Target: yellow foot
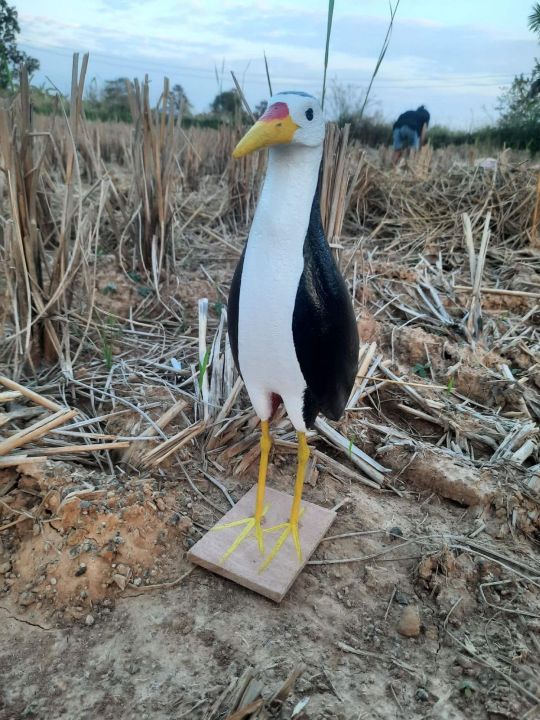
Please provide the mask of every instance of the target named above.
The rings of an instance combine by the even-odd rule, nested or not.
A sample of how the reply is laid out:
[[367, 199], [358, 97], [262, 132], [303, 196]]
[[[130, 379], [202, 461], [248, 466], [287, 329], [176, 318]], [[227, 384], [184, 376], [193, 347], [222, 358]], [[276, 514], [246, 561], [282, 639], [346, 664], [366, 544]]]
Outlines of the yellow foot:
[[251, 517], [215, 526], [211, 529], [214, 531], [223, 530], [228, 528], [245, 526], [233, 543], [220, 558], [218, 562], [223, 563], [231, 555], [251, 533], [254, 529], [259, 550], [263, 556], [264, 554], [263, 530], [261, 526], [261, 520], [267, 512], [269, 506], [267, 504], [262, 511], [261, 518]]
[[[280, 536], [272, 549], [259, 568], [258, 572], [260, 573], [267, 569], [271, 562], [274, 560], [282, 546], [290, 535], [292, 536], [299, 562], [302, 562], [302, 552], [300, 543], [298, 521], [299, 520], [284, 522], [266, 529], [262, 532], [267, 533], [281, 530]], [[302, 508], [299, 513], [299, 518], [303, 515], [304, 509]]]

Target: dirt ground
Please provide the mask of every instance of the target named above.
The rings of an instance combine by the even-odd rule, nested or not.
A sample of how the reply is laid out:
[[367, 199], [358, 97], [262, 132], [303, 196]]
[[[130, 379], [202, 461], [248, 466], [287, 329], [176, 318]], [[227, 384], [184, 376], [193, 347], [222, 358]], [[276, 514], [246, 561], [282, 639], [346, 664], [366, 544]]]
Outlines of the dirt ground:
[[[219, 434], [202, 422], [197, 376], [197, 300], [209, 297], [209, 343], [219, 330], [220, 314], [242, 238], [227, 236], [227, 245], [207, 241], [196, 224], [186, 235], [185, 259], [159, 302], [175, 298], [183, 323], [156, 312], [156, 340], [145, 325], [136, 337], [132, 324], [104, 326], [100, 341], [117, 360], [107, 367], [97, 338], [94, 357], [80, 358], [72, 380], [45, 378], [39, 392], [75, 407], [101, 437], [136, 437], [132, 448], [99, 455], [25, 461], [0, 471], [0, 720], [113, 718], [231, 720], [254, 716], [231, 700], [250, 668], [252, 699], [269, 699], [296, 669], [299, 678], [257, 717], [345, 720], [435, 719], [440, 720], [532, 720], [539, 718], [540, 594], [540, 519], [538, 299], [527, 296], [482, 296], [483, 330], [474, 343], [465, 324], [471, 296], [449, 290], [447, 279], [465, 271], [467, 260], [456, 217], [428, 269], [412, 250], [404, 262], [400, 248], [378, 237], [379, 218], [366, 190], [364, 244], [359, 248], [360, 231], [347, 226], [341, 263], [353, 288], [363, 346], [376, 343], [373, 370], [377, 382], [335, 427], [353, 444], [388, 469], [381, 483], [370, 481], [349, 452], [341, 451], [320, 433], [309, 438], [317, 453], [305, 486], [305, 499], [338, 511], [336, 522], [280, 606], [187, 562], [185, 553], [230, 508], [257, 480], [258, 430], [244, 390], [234, 397]], [[503, 247], [503, 217], [483, 282], [494, 284], [498, 272], [514, 289], [532, 292], [539, 286], [540, 253], [523, 242], [517, 247]], [[146, 295], [139, 279], [126, 278], [111, 255], [98, 257], [98, 304], [123, 317]], [[286, 419], [277, 416], [268, 483], [290, 494], [295, 471], [294, 436]], [[45, 412], [24, 398], [6, 399], [0, 421], [12, 433]], [[170, 407], [176, 407], [162, 438], [140, 438]], [[430, 229], [419, 240], [425, 259], [434, 240]], [[413, 383], [407, 388], [383, 372], [388, 369]], [[390, 222], [388, 238], [400, 232]], [[152, 455], [159, 440], [162, 454]]]
[[[501, 678], [477, 664], [445, 637], [445, 627], [462, 638], [462, 630], [479, 651], [494, 642], [504, 652], [525, 653], [526, 638], [509, 637], [503, 617], [477, 623], [479, 580], [498, 576], [497, 568], [463, 555], [430, 555], [427, 562], [410, 544], [399, 550], [410, 535], [453, 534], [475, 529], [475, 515], [431, 494], [407, 491], [399, 498], [320, 477], [315, 487], [307, 487], [305, 498], [329, 507], [346, 495], [350, 501], [341, 508], [330, 534], [367, 533], [324, 543], [314, 557], [321, 559], [371, 556], [389, 549], [388, 556], [406, 558], [399, 562], [378, 560], [330, 565], [309, 565], [280, 606], [198, 568], [191, 570], [183, 557], [187, 542], [178, 535], [166, 545], [166, 578], [184, 578], [172, 589], [130, 588], [115, 598], [95, 603], [81, 602], [80, 619], [53, 616], [3, 600], [1, 606], [1, 665], [4, 698], [1, 718], [130, 718], [200, 718], [233, 677], [252, 664], [269, 690], [301, 663], [307, 667], [296, 687], [295, 698], [309, 697], [308, 716], [315, 718], [420, 718], [521, 717], [522, 708]], [[269, 481], [278, 489], [291, 490], [286, 470], [272, 468]], [[65, 584], [73, 585], [74, 575], [53, 564], [59, 593]], [[254, 481], [253, 472], [233, 489], [239, 494]], [[345, 644], [367, 654], [358, 656], [342, 649]], [[403, 616], [412, 610], [409, 626], [402, 627]]]
[[[527, 707], [501, 675], [471, 659], [463, 642], [483, 656], [493, 651], [519, 665], [515, 676], [535, 693], [530, 654], [538, 642], [540, 622], [528, 619], [516, 626], [504, 613], [487, 609], [480, 595], [481, 583], [504, 583], [485, 590], [489, 603], [507, 605], [517, 599], [532, 614], [539, 613], [538, 595], [512, 582], [497, 563], [476, 554], [447, 549], [456, 536], [464, 537], [477, 529], [479, 516], [488, 522], [486, 532], [506, 547], [511, 538], [505, 513], [476, 506], [466, 508], [422, 487], [424, 479], [410, 474], [396, 486], [400, 493], [378, 491], [336, 478], [321, 469], [308, 482], [304, 498], [330, 508], [346, 498], [329, 536], [357, 533], [351, 537], [331, 539], [321, 545], [314, 559], [360, 558], [339, 564], [308, 565], [280, 606], [187, 563], [184, 551], [220, 516], [176, 477], [137, 479], [115, 488], [105, 476], [79, 469], [80, 476], [106, 488], [67, 503], [61, 521], [44, 522], [37, 528], [26, 521], [12, 546], [14, 550], [0, 607], [1, 718], [203, 718], [230, 681], [252, 665], [267, 692], [275, 688], [295, 668], [306, 665], [286, 708], [307, 697], [306, 718], [523, 718]], [[293, 455], [275, 452], [268, 483], [290, 493], [294, 468]], [[236, 499], [256, 481], [256, 463], [243, 476], [221, 478]], [[55, 488], [72, 480], [69, 465], [48, 461], [46, 474]], [[192, 481], [215, 503], [226, 508], [218, 491], [195, 473]], [[410, 539], [439, 538], [434, 546]], [[35, 487], [29, 474], [19, 487]], [[9, 557], [10, 542], [4, 540], [5, 557]]]

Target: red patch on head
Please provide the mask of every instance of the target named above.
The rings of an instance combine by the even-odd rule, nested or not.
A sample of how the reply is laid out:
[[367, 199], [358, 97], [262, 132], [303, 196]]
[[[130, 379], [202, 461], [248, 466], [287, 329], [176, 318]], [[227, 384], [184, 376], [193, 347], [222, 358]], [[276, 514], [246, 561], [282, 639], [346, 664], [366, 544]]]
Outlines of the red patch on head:
[[277, 102], [270, 105], [262, 116], [261, 115], [260, 121], [270, 121], [274, 120], [283, 119], [289, 116], [289, 109], [287, 104], [283, 102]]

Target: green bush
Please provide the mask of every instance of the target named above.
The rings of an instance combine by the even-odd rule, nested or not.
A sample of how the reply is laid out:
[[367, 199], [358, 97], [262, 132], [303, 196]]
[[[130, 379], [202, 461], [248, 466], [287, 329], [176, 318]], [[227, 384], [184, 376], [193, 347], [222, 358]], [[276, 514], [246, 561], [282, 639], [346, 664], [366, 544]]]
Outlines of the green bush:
[[[495, 152], [505, 147], [509, 147], [517, 150], [526, 150], [533, 154], [540, 152], [540, 119], [531, 119], [519, 122], [515, 119], [502, 120], [498, 125], [481, 127], [473, 130], [453, 130], [441, 125], [434, 125], [429, 129], [428, 138], [431, 146], [435, 149], [451, 146], [473, 146], [477, 148], [481, 148], [482, 152]], [[381, 145], [388, 145], [392, 143], [392, 123], [386, 121], [379, 117], [366, 117], [360, 118], [356, 113], [345, 113], [340, 116], [338, 121], [340, 125], [347, 123], [351, 123], [351, 137], [367, 147], [377, 147]]]
[[535, 60], [535, 64], [530, 74], [516, 76], [511, 86], [500, 96], [498, 108], [501, 114], [498, 127], [503, 142], [509, 146], [528, 150], [533, 153], [540, 152], [540, 62]]
[[44, 86], [39, 87], [31, 86], [30, 90], [32, 107], [35, 113], [42, 115], [50, 115], [54, 113], [58, 105], [59, 99], [56, 92], [54, 95], [47, 92]]
[[342, 112], [338, 119], [338, 124], [343, 125], [347, 123], [351, 124], [350, 134], [351, 138], [358, 140], [360, 143], [372, 147], [376, 147], [383, 144], [389, 144], [392, 139], [392, 124], [385, 120], [379, 116], [363, 116], [362, 118], [358, 112]]

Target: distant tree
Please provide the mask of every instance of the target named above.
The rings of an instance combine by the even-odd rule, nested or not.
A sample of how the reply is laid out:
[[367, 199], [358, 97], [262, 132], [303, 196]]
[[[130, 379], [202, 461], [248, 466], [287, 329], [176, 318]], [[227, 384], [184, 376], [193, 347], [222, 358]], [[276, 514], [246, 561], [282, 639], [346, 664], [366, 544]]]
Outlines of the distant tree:
[[88, 119], [95, 119], [99, 116], [101, 104], [100, 97], [100, 91], [99, 91], [97, 79], [93, 77], [87, 86], [84, 99], [84, 107], [86, 115]]
[[540, 92], [540, 63], [537, 59], [530, 75], [521, 74], [515, 77], [509, 89], [500, 96], [498, 108], [501, 114], [498, 125], [504, 134], [505, 142], [512, 147], [525, 147], [536, 153], [540, 150]]
[[[528, 25], [530, 30], [538, 35], [540, 41], [540, 2], [536, 2], [528, 18]], [[528, 94], [530, 99], [540, 94], [540, 76], [532, 80], [531, 86]]]
[[339, 124], [349, 121], [342, 118], [349, 118], [359, 114], [363, 103], [363, 96], [361, 90], [352, 84], [342, 84], [334, 79], [330, 84], [328, 92], [328, 108], [332, 116], [338, 119]]
[[32, 109], [36, 114], [47, 115], [55, 114], [58, 111], [61, 98], [65, 102], [69, 103], [69, 99], [63, 98], [55, 91], [54, 92], [45, 84], [40, 85], [42, 86], [32, 85], [31, 84], [30, 89]]
[[25, 62], [29, 75], [32, 75], [35, 71], [39, 69], [39, 61], [29, 56], [25, 53], [19, 50], [17, 46], [17, 37], [20, 32], [20, 27], [18, 21], [18, 13], [14, 6], [10, 6], [6, 0], [0, 0], [0, 90], [5, 90], [10, 86], [14, 77], [17, 77], [19, 66]]
[[184, 90], [182, 85], [178, 84], [174, 84], [172, 88], [171, 93], [171, 97], [173, 104], [175, 115], [181, 112], [185, 115], [191, 115], [192, 106]]
[[540, 123], [540, 96], [535, 91], [540, 79], [540, 62], [537, 60], [531, 74], [527, 75], [522, 74], [515, 77], [509, 89], [500, 96], [498, 109], [501, 111], [501, 123], [505, 124], [522, 125], [526, 125], [532, 123]]
[[237, 93], [233, 90], [220, 92], [211, 103], [211, 111], [217, 115], [233, 117], [241, 110], [241, 102]]
[[96, 105], [99, 101], [99, 91], [97, 78], [93, 77], [87, 86], [86, 95], [85, 99], [90, 103]]
[[104, 112], [102, 105], [102, 97], [103, 91], [98, 85], [97, 77], [93, 77], [86, 86], [83, 103], [85, 115], [88, 120], [106, 120], [108, 119]]
[[540, 2], [536, 2], [528, 18], [528, 25], [530, 30], [538, 35], [540, 40]]
[[528, 98], [533, 98], [539, 95], [540, 93], [540, 77], [532, 81], [528, 94]]
[[254, 111], [253, 111], [256, 118], [260, 118], [264, 113], [267, 109], [268, 103], [266, 100], [261, 100], [255, 107]]
[[127, 78], [116, 78], [118, 79], [106, 81], [102, 92], [101, 103], [103, 111], [107, 118], [115, 120], [128, 122], [131, 120], [131, 116], [127, 88]]
[[[540, 151], [540, 62], [536, 60], [530, 75], [521, 74], [515, 77], [511, 85], [499, 98], [498, 110], [501, 112], [498, 127], [502, 134], [503, 140], [512, 147], [526, 147], [535, 152]], [[540, 2], [536, 2], [528, 19], [529, 28], [540, 36]]]

